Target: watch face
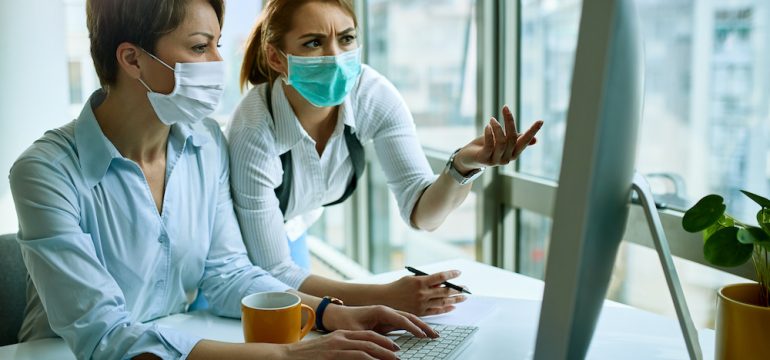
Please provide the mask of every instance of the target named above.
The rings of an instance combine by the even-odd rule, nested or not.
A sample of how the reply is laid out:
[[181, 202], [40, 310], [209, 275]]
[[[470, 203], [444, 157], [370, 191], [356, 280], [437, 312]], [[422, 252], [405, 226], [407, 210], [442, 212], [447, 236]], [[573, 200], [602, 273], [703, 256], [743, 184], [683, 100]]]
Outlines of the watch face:
[[337, 298], [329, 296], [325, 296], [325, 298], [329, 299], [329, 300], [332, 304], [343, 305], [344, 305], [343, 301]]

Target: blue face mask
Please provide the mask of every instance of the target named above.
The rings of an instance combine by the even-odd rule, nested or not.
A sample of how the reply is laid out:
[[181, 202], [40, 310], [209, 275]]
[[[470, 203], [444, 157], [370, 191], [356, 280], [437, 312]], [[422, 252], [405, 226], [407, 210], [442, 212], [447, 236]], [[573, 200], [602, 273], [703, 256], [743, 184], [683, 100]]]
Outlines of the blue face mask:
[[360, 47], [355, 50], [350, 51], [334, 56], [323, 56], [309, 57], [288, 55], [288, 73], [285, 82], [295, 88], [304, 98], [317, 107], [327, 107], [341, 104], [352, 88], [361, 72]]

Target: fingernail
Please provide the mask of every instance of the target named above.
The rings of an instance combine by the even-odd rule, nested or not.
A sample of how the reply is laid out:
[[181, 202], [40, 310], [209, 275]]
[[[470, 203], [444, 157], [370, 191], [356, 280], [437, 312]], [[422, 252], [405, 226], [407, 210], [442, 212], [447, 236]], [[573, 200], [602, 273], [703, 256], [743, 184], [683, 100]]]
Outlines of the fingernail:
[[456, 270], [454, 271], [453, 272], [453, 276], [460, 276], [461, 274], [461, 272], [457, 270]]
[[396, 351], [402, 350], [401, 349], [401, 348], [397, 343], [393, 343], [393, 345]]

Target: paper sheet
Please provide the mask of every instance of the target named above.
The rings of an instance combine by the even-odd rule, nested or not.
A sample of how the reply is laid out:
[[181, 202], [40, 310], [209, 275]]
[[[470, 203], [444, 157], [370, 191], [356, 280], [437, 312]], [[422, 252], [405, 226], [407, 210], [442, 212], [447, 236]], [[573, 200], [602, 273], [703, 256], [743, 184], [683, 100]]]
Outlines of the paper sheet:
[[456, 304], [456, 309], [449, 313], [438, 315], [422, 317], [425, 322], [439, 324], [469, 326], [475, 326], [498, 307], [499, 298], [471, 295], [467, 295], [468, 299], [464, 302]]

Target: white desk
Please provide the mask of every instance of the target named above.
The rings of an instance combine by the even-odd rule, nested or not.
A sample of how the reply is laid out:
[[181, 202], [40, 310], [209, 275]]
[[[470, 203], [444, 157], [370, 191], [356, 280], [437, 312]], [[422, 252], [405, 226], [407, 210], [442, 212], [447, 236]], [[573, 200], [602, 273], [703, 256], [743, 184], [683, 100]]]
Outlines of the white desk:
[[[488, 302], [494, 300], [495, 305], [476, 323], [480, 328], [469, 347], [463, 353], [460, 359], [531, 359], [533, 352], [543, 286], [542, 281], [467, 260], [454, 260], [420, 267], [423, 271], [430, 272], [458, 268], [464, 272], [457, 283], [468, 285], [474, 295], [495, 297], [500, 299], [483, 299]], [[606, 301], [588, 356], [589, 359], [687, 359], [687, 352], [677, 321], [616, 303]], [[159, 324], [184, 330], [201, 337], [223, 341], [243, 342], [240, 320], [220, 318], [205, 312], [195, 312], [175, 315], [155, 321]], [[0, 347], [0, 359], [30, 360], [35, 359], [75, 359], [61, 339], [47, 339], [15, 345]], [[700, 340], [705, 359], [712, 359], [714, 348], [714, 330], [700, 330]], [[391, 281], [409, 273], [405, 271], [397, 271], [356, 280], [362, 282], [381, 283]]]

